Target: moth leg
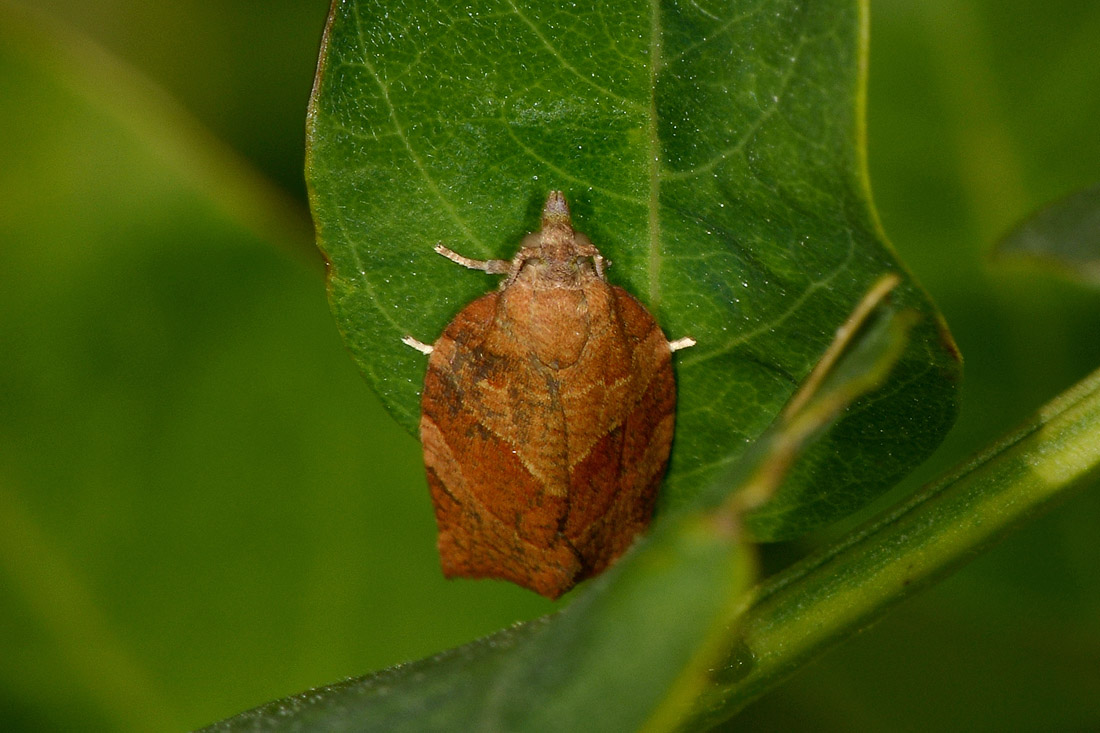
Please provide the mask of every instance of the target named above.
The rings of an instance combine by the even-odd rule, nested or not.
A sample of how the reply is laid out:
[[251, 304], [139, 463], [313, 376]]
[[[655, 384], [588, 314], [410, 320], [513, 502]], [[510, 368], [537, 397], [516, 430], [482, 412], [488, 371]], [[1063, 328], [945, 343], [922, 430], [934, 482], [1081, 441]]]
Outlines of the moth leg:
[[613, 264], [601, 255], [600, 251], [583, 235], [575, 235], [575, 248], [578, 255], [592, 258], [595, 271], [601, 279], [605, 279], [605, 270]]
[[475, 260], [461, 255], [448, 248], [441, 243], [435, 245], [434, 250], [439, 254], [458, 264], [470, 269], [485, 271], [490, 274], [504, 274], [510, 272], [512, 266], [510, 261], [504, 260]]
[[697, 344], [695, 339], [691, 337], [683, 337], [669, 342], [669, 349], [673, 352], [691, 347]]
[[406, 345], [420, 352], [425, 355], [430, 355], [434, 350], [434, 346], [420, 341], [410, 335], [406, 335], [400, 340]]
[[606, 259], [601, 255], [597, 253], [597, 254], [593, 256], [593, 260], [594, 268], [598, 276], [602, 279], [606, 279], [605, 276], [606, 269], [612, 265], [611, 261]]

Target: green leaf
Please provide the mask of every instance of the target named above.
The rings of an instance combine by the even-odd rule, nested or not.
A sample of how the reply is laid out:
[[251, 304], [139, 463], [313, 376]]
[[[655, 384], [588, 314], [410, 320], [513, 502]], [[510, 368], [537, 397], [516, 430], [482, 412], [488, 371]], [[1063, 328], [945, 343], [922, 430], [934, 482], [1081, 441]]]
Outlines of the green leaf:
[[712, 711], [704, 716], [709, 724], [730, 716], [830, 647], [871, 624], [903, 600], [928, 587], [1064, 497], [1075, 488], [1094, 483], [1100, 469], [1100, 374], [1098, 370], [1039, 410], [1025, 426], [987, 449], [959, 470], [927, 486], [923, 491], [834, 544], [764, 581], [756, 601], [743, 620], [743, 640], [715, 674], [715, 683], [702, 705]]
[[272, 703], [211, 727], [209, 731], [311, 730], [348, 731], [511, 730], [540, 731], [577, 730], [603, 731], [638, 730], [652, 715], [679, 677], [716, 633], [724, 634], [747, 602], [746, 593], [754, 578], [751, 553], [724, 526], [704, 516], [685, 516], [653, 533], [643, 552], [636, 552], [588, 586], [582, 596], [557, 616], [511, 629], [438, 656]]
[[746, 542], [741, 519], [746, 497], [764, 498], [783, 482], [799, 452], [857, 398], [880, 385], [903, 352], [915, 314], [876, 307], [898, 279], [890, 277], [867, 298], [837, 339], [829, 357], [796, 402], [694, 508], [662, 522], [606, 573], [584, 588], [572, 604], [559, 613], [431, 658], [274, 702], [207, 728], [213, 732], [308, 730], [404, 731], [457, 730], [559, 731], [675, 730], [690, 716], [703, 713], [697, 701], [714, 686], [710, 671], [730, 655], [743, 617], [753, 597], [756, 569], [751, 545]]
[[[677, 357], [679, 401], [677, 434], [661, 508], [682, 507], [733, 463], [774, 418], [830, 342], [834, 330], [881, 272], [901, 269], [883, 239], [870, 205], [863, 156], [863, 89], [866, 7], [853, 0], [740, 2], [734, 4], [617, 2], [580, 6], [486, 1], [421, 5], [352, 1], [333, 4], [309, 116], [307, 173], [319, 242], [329, 258], [331, 306], [351, 352], [392, 413], [410, 431], [416, 431], [424, 359], [399, 341], [407, 333], [430, 343], [464, 304], [495, 286], [494, 278], [460, 270], [431, 251], [437, 241], [473, 258], [510, 258], [523, 234], [534, 229], [547, 190], [561, 188], [572, 204], [575, 222], [614, 264], [609, 277], [645, 301], [671, 339], [692, 334], [699, 345]], [[771, 505], [757, 513], [750, 527], [759, 538], [784, 538], [848, 513], [890, 485], [933, 450], [953, 420], [959, 363], [950, 337], [924, 293], [908, 277], [895, 294], [899, 303], [925, 314], [892, 382], [850, 414], [815, 450]]]
[[767, 507], [788, 476], [796, 458], [803, 452], [807, 443], [857, 400], [883, 383], [904, 352], [911, 328], [921, 319], [913, 310], [900, 310], [886, 297], [900, 284], [900, 277], [891, 273], [880, 278], [837, 332], [836, 338], [814, 370], [785, 407], [779, 417], [739, 461], [738, 467], [751, 466], [752, 477], [732, 482], [743, 486], [738, 495], [739, 514], [748, 510], [750, 524], [755, 516], [751, 512], [762, 505]]
[[[333, 668], [298, 655], [281, 684], [273, 659], [329, 645], [308, 636], [317, 625], [338, 637], [330, 648], [355, 648], [352, 632], [390, 617], [392, 610], [376, 608], [378, 581], [362, 571], [363, 563], [385, 564], [358, 540], [373, 509], [362, 501], [362, 479], [390, 477], [378, 464], [409, 452], [405, 435], [345, 441], [369, 430], [359, 376], [350, 368], [318, 290], [319, 265], [306, 206], [273, 187], [143, 76], [55, 20], [9, 2], [0, 6], [0, 394], [0, 730], [179, 731], [222, 717], [246, 704], [335, 675]], [[338, 602], [362, 598], [346, 615], [312, 599], [307, 581], [321, 567], [348, 568]]]
[[1029, 257], [1054, 266], [1068, 274], [1095, 285], [1100, 285], [1100, 183], [1089, 188], [1074, 193], [1045, 207], [1021, 223], [998, 244], [996, 251], [997, 255], [1013, 255]]

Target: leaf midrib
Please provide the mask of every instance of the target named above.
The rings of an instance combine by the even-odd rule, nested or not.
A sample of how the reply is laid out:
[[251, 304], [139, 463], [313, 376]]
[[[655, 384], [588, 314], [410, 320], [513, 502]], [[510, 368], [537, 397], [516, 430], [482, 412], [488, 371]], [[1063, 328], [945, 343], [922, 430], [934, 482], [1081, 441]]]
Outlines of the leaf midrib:
[[648, 222], [649, 237], [647, 257], [648, 267], [648, 295], [650, 309], [658, 308], [660, 292], [659, 280], [661, 261], [660, 238], [661, 234], [659, 209], [660, 201], [660, 173], [661, 163], [657, 101], [657, 85], [661, 61], [661, 29], [659, 0], [650, 0], [650, 81], [649, 86], [650, 98], [647, 139], [648, 141], [649, 185]]

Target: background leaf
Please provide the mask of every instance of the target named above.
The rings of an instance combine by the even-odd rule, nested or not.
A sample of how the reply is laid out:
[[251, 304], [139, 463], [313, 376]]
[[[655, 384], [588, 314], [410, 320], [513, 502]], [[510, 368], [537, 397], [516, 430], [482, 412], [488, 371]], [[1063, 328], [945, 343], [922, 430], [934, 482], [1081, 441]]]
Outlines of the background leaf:
[[[158, 88], [113, 56], [45, 17], [0, 3], [0, 410], [0, 730], [176, 731], [194, 728], [280, 694], [438, 649], [510, 623], [526, 599], [501, 612], [491, 601], [456, 604], [461, 634], [438, 633], [412, 608], [396, 614], [380, 587], [420, 575], [425, 588], [448, 587], [439, 576], [428, 500], [407, 514], [394, 494], [364, 491], [363, 486], [396, 484], [421, 470], [418, 450], [403, 432], [379, 433], [374, 426], [392, 422], [366, 390], [332, 326], [305, 203], [281, 192]], [[349, 639], [352, 627], [380, 627], [397, 615], [407, 627], [388, 648], [370, 635]], [[298, 142], [310, 80], [305, 56], [296, 125]], [[393, 530], [393, 537], [416, 537], [423, 553], [381, 542]], [[318, 7], [313, 37], [324, 18]]]
[[[903, 259], [928, 286], [967, 359], [962, 413], [940, 454], [886, 499], [897, 501], [915, 491], [919, 484], [986, 445], [1100, 364], [1100, 323], [1096, 293], [1041, 268], [1008, 267], [989, 261], [989, 246], [1031, 210], [1095, 182], [1100, 146], [1092, 121], [1100, 112], [1100, 79], [1094, 62], [1100, 52], [1100, 9], [1065, 0], [1042, 6], [1016, 0], [967, 3], [937, 0], [916, 4], [887, 0], [872, 5], [869, 105], [869, 157], [877, 207]], [[730, 728], [832, 731], [896, 731], [901, 720], [907, 730], [990, 731], [1094, 728], [1100, 720], [1095, 692], [1100, 684], [1100, 567], [1093, 562], [1100, 493], [1086, 491], [1026, 527], [999, 547], [805, 669], [783, 687], [743, 711]], [[769, 561], [780, 567], [806, 547], [776, 548]]]
[[1070, 195], [1045, 207], [1018, 225], [998, 243], [996, 252], [1000, 255], [1020, 255], [1033, 258], [1059, 268], [1063, 272], [1095, 284], [1100, 284], [1100, 183]]
[[[807, 4], [779, 0], [718, 8], [696, 3], [605, 2], [588, 8], [484, 2], [421, 7], [352, 1], [333, 5], [310, 115], [308, 173], [319, 240], [331, 262], [329, 295], [344, 338], [365, 374], [406, 430], [416, 431], [424, 359], [399, 342], [405, 332], [431, 342], [461, 306], [492, 286], [492, 278], [457, 270], [430, 249], [437, 240], [468, 256], [510, 258], [524, 232], [533, 230], [547, 189], [562, 188], [573, 205], [575, 222], [615, 264], [610, 278], [642, 297], [670, 336], [693, 335], [700, 345], [676, 359], [680, 398], [676, 442], [660, 506], [681, 507], [724, 470], [769, 423], [830, 342], [833, 331], [879, 273], [900, 267], [884, 243], [870, 209], [862, 156], [862, 59], [865, 16], [859, 4], [848, 0]], [[808, 458], [779, 496], [755, 515], [750, 525], [759, 538], [792, 536], [854, 510], [926, 457], [953, 421], [958, 361], [949, 336], [922, 291], [908, 281], [896, 297], [927, 315], [891, 384], [852, 413]]]
[[[433, 546], [434, 528], [417, 443], [384, 411], [339, 343], [313, 261], [286, 257], [280, 212], [305, 210], [301, 129], [328, 0], [227, 1], [6, 0], [0, 3], [4, 70], [0, 82], [0, 373], [0, 490], [24, 510], [0, 512], [0, 726], [2, 730], [172, 731], [204, 725], [271, 699], [455, 646], [552, 609], [551, 603], [506, 583], [443, 580]], [[1072, 0], [926, 0], [920, 3], [878, 0], [872, 4], [868, 137], [876, 203], [899, 254], [941, 307], [968, 362], [963, 411], [941, 451], [879, 504], [897, 501], [925, 480], [982, 447], [1100, 364], [1100, 324], [1096, 292], [1045, 271], [990, 264], [989, 244], [1033, 210], [1097, 181], [1100, 110], [1100, 6]], [[1100, 492], [1083, 492], [815, 663], [741, 713], [730, 728], [801, 731], [914, 731], [1092, 730], [1100, 724], [1100, 564], [1095, 562]], [[249, 220], [269, 223], [261, 237], [216, 214], [199, 219], [185, 201], [212, 200], [209, 213], [243, 197], [216, 184], [227, 151], [245, 156], [245, 180], [277, 183], [292, 201], [254, 208]], [[103, 639], [116, 640], [161, 704], [136, 706], [117, 667], [96, 656]], [[764, 573], [780, 570], [824, 540], [818, 536], [763, 548]], [[75, 580], [87, 604], [30, 594], [60, 579]], [[42, 20], [13, 41], [11, 8], [36, 10]], [[16, 542], [9, 522], [28, 517], [46, 546]], [[61, 623], [97, 617], [102, 627]]]

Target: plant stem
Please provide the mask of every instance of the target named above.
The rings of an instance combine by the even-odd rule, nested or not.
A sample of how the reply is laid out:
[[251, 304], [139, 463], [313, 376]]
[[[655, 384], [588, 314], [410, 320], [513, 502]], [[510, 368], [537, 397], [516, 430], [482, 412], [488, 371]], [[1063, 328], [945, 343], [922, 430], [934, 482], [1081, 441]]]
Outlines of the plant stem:
[[729, 681], [712, 692], [711, 717], [726, 718], [831, 646], [867, 626], [894, 605], [920, 590], [1006, 535], [1014, 526], [1048, 507], [1071, 488], [1096, 475], [1100, 460], [1100, 374], [1099, 370], [1043, 408], [1027, 425], [953, 473], [921, 490], [916, 496], [823, 552], [814, 555], [767, 580], [744, 622], [742, 637], [727, 668], [717, 673]]

